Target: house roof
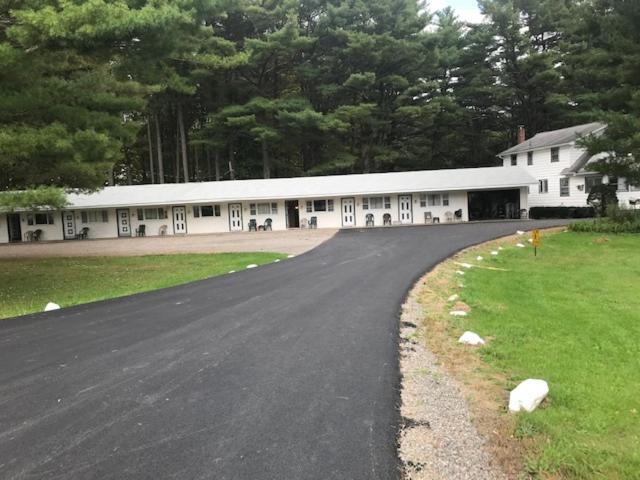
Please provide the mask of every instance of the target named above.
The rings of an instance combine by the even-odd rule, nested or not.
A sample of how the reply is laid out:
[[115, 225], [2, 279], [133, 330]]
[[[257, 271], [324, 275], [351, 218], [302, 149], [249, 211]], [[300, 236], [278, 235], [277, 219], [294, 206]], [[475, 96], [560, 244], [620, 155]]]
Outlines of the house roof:
[[340, 197], [360, 195], [423, 192], [436, 192], [516, 188], [537, 183], [528, 173], [517, 167], [489, 167], [478, 168], [344, 175], [208, 182], [107, 187], [97, 192], [88, 194], [68, 194], [70, 208], [95, 208], [210, 203], [255, 200]]
[[584, 168], [590, 163], [603, 158], [608, 155], [605, 153], [599, 153], [595, 155], [590, 155], [589, 152], [585, 151], [576, 159], [572, 165], [562, 170], [560, 174], [567, 175], [594, 174], [597, 172], [588, 171]]
[[498, 154], [498, 156], [502, 156], [534, 150], [568, 144], [574, 142], [584, 136], [595, 133], [607, 127], [606, 124], [598, 122], [588, 123], [589, 124], [578, 125], [562, 129], [538, 133], [533, 137]]

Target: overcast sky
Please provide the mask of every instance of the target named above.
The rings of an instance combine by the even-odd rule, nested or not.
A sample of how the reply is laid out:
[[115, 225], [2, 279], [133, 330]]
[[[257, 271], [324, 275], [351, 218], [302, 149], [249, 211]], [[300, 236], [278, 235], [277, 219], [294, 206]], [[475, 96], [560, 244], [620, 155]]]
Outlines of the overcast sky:
[[479, 11], [476, 0], [429, 0], [428, 3], [430, 12], [441, 9], [447, 6], [451, 6], [456, 12], [460, 20], [472, 22], [476, 23], [481, 21], [482, 17]]

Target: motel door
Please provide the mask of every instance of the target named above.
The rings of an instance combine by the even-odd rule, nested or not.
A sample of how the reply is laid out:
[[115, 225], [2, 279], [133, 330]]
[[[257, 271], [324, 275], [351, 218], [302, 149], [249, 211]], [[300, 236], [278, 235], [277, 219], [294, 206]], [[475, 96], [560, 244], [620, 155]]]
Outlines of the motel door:
[[342, 198], [342, 225], [346, 227], [353, 226], [355, 225], [355, 203], [353, 198]]
[[62, 213], [64, 234], [64, 239], [76, 239], [76, 230], [75, 213], [71, 211], [63, 211]]
[[173, 216], [174, 230], [174, 234], [186, 234], [186, 211], [185, 207], [173, 207]]
[[116, 213], [118, 221], [118, 237], [130, 237], [131, 235], [130, 215], [128, 209], [117, 209]]
[[242, 219], [242, 204], [229, 204], [229, 213], [230, 231], [239, 231], [243, 230]]
[[409, 224], [413, 223], [412, 220], [412, 195], [402, 195], [398, 197], [399, 207], [399, 211], [400, 223], [405, 224]]

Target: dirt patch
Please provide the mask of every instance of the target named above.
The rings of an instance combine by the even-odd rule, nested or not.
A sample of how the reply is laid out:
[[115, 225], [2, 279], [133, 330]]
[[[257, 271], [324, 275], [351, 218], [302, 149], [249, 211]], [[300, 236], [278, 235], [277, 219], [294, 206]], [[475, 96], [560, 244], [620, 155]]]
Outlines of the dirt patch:
[[[508, 396], [507, 379], [494, 371], [481, 361], [476, 348], [459, 344], [457, 340], [462, 331], [459, 321], [448, 314], [452, 310], [470, 311], [468, 305], [450, 297], [464, 290], [464, 277], [455, 274], [462, 264], [482, 252], [515, 246], [529, 235], [514, 235], [464, 250], [438, 266], [419, 281], [411, 292], [403, 309], [401, 319], [400, 366], [402, 378], [401, 413], [404, 420], [399, 439], [399, 454], [404, 468], [405, 478], [413, 480], [432, 479], [490, 479], [519, 478], [522, 474], [526, 454], [535, 447], [526, 439], [516, 439], [513, 435], [515, 427], [515, 416], [505, 414]], [[553, 232], [566, 230], [562, 227], [546, 230]]]

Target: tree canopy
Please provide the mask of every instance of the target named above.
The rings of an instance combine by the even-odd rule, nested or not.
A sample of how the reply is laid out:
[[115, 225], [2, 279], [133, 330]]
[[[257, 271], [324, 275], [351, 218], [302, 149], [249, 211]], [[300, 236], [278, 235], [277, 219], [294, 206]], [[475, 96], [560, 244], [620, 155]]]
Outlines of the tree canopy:
[[478, 0], [485, 23], [464, 24], [450, 7], [435, 12], [417, 0], [5, 0], [0, 2], [0, 190], [21, 190], [41, 186], [93, 189], [112, 183], [150, 183], [483, 166], [496, 164], [495, 154], [514, 142], [519, 124], [525, 126], [527, 134], [597, 120], [611, 125], [604, 137], [584, 140], [591, 152], [608, 152], [594, 168], [640, 182], [640, 3], [623, 0]]

